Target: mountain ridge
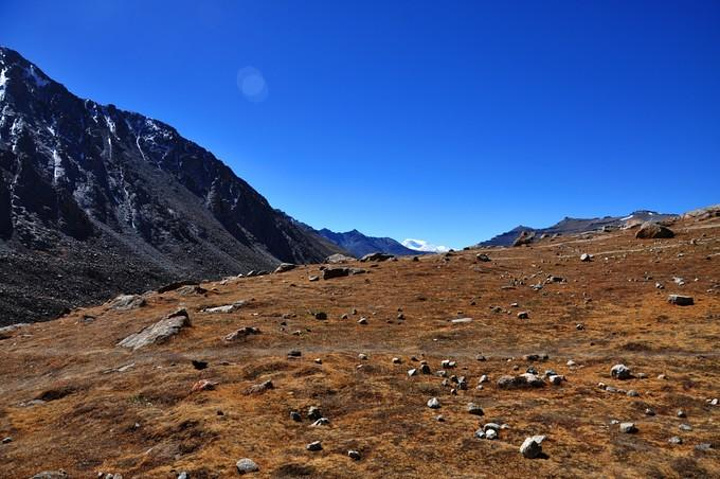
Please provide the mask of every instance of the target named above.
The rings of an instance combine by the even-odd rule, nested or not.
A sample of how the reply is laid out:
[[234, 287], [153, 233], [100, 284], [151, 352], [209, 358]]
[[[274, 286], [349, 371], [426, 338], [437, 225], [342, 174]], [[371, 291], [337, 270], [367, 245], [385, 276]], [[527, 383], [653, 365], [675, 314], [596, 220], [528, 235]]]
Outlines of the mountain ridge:
[[[0, 306], [0, 322], [50, 318], [72, 305], [98, 300], [121, 292], [136, 291], [179, 279], [216, 277], [261, 269], [269, 269], [282, 262], [316, 262], [340, 250], [272, 208], [267, 200], [208, 150], [181, 136], [173, 126], [137, 113], [77, 97], [16, 51], [0, 46], [0, 239], [5, 261], [21, 271], [6, 268], [0, 275], [2, 293], [10, 298]], [[41, 304], [33, 304], [30, 291], [39, 278], [49, 282], [57, 294], [39, 294]], [[62, 259], [88, 267], [75, 273]]]

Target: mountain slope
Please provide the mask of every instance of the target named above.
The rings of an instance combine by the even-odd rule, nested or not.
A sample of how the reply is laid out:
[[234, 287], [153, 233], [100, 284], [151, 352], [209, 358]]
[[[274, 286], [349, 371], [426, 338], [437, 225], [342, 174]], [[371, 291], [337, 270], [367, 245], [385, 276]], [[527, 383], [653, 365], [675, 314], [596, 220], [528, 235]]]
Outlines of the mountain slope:
[[522, 231], [535, 232], [538, 236], [543, 234], [554, 235], [573, 234], [600, 230], [610, 228], [612, 229], [623, 228], [633, 224], [639, 224], [646, 221], [662, 221], [676, 216], [677, 215], [660, 213], [646, 210], [638, 210], [624, 217], [618, 217], [608, 216], [600, 218], [574, 218], [566, 217], [554, 225], [546, 228], [533, 228], [521, 225], [509, 231], [500, 234], [488, 240], [482, 242], [477, 246], [510, 246]]
[[[137, 114], [76, 97], [14, 51], [0, 47], [0, 244], [0, 254], [7, 265], [0, 274], [3, 295], [9, 298], [0, 305], [0, 322], [11, 322], [55, 314], [67, 306], [125, 291], [140, 290], [175, 279], [210, 277], [272, 267], [282, 261], [298, 263], [318, 261], [337, 250], [311, 232], [297, 226], [289, 217], [274, 210], [266, 199], [209, 152], [181, 136], [173, 127]], [[36, 303], [32, 289], [40, 281], [44, 283]]]
[[325, 229], [320, 229], [317, 233], [357, 257], [376, 252], [388, 253], [400, 256], [405, 255], [414, 255], [423, 253], [405, 247], [397, 241], [391, 238], [385, 237], [373, 237], [367, 236], [356, 230], [340, 233]]

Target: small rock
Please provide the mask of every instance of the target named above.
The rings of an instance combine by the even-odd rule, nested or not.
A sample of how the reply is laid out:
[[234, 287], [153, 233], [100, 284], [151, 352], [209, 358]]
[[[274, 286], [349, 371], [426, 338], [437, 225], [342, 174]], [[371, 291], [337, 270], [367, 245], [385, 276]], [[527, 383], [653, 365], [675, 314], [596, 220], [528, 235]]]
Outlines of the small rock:
[[694, 304], [694, 301], [693, 297], [674, 294], [668, 296], [668, 302], [680, 306], [688, 306]]
[[649, 408], [646, 408], [644, 413], [648, 416], [655, 416], [656, 414], [656, 413], [653, 409]]
[[671, 444], [673, 444], [678, 445], [683, 443], [683, 439], [677, 436], [673, 436], [667, 441]]
[[489, 440], [493, 440], [498, 438], [498, 433], [496, 430], [492, 429], [487, 429], [485, 432], [485, 438]]
[[688, 417], [687, 416], [684, 410], [678, 410], [677, 413], [677, 417], [682, 418]]
[[308, 408], [308, 412], [307, 414], [309, 419], [315, 420], [319, 419], [323, 417], [321, 411], [318, 407], [312, 406]]
[[702, 443], [695, 446], [695, 450], [703, 452], [706, 452], [713, 448], [711, 443]]
[[12, 442], [13, 440], [13, 438], [8, 436], [2, 439], [2, 444], [7, 444]]
[[194, 392], [210, 390], [214, 390], [218, 384], [216, 382], [212, 382], [208, 380], [203, 379], [196, 382], [192, 387], [191, 391]]
[[299, 350], [290, 350], [287, 355], [289, 359], [290, 358], [298, 358], [302, 356], [302, 352]]
[[522, 311], [517, 314], [518, 319], [529, 319], [529, 315], [526, 311]]
[[411, 377], [417, 375], [417, 369], [413, 369], [415, 368], [408, 370], [407, 374]]
[[367, 360], [368, 358], [369, 357], [366, 354], [362, 353], [359, 354], [358, 355], [358, 359], [363, 360]]
[[274, 389], [274, 385], [271, 380], [267, 380], [259, 384], [252, 386], [246, 390], [246, 394], [260, 394], [266, 391]]
[[296, 422], [301, 422], [302, 418], [300, 413], [296, 411], [291, 411], [290, 414], [291, 419]]
[[348, 457], [349, 457], [354, 460], [357, 461], [361, 460], [361, 455], [359, 451], [355, 450], [348, 450], [347, 453]]
[[395, 356], [392, 360], [392, 363], [395, 364], [401, 364], [401, 362], [402, 362], [400, 358], [396, 357]]
[[324, 417], [322, 417], [318, 419], [313, 423], [312, 422], [312, 426], [316, 427], [321, 426], [329, 425], [330, 424], [330, 420]]
[[623, 380], [630, 379], [632, 376], [630, 368], [629, 368], [623, 364], [617, 364], [611, 368], [611, 376], [616, 379]]
[[469, 403], [467, 407], [468, 412], [473, 415], [482, 416], [484, 415], [484, 411], [481, 407], [474, 403]]
[[688, 432], [693, 430], [692, 426], [691, 426], [688, 424], [680, 424], [679, 427], [680, 430]]
[[208, 367], [208, 363], [207, 361], [197, 360], [192, 360], [191, 362], [193, 366], [196, 370], [203, 370], [207, 368]]
[[323, 449], [321, 441], [315, 441], [306, 445], [306, 449], [313, 452], [322, 450]]
[[541, 444], [545, 439], [545, 435], [537, 435], [535, 436], [527, 437], [520, 447], [520, 451], [522, 455], [526, 458], [533, 459], [539, 457], [542, 453], [542, 448]]
[[639, 395], [639, 393], [637, 391], [633, 390], [629, 390], [626, 394], [627, 396], [632, 397], [638, 397]]
[[630, 422], [620, 423], [620, 431], [624, 433], [630, 433], [628, 434], [636, 433], [638, 430], [634, 423]]
[[252, 460], [247, 458], [244, 458], [237, 461], [236, 466], [238, 473], [242, 475], [258, 471], [259, 469], [258, 465]]
[[583, 253], [580, 257], [580, 261], [585, 262], [589, 262], [592, 260], [592, 256], [591, 255], [587, 253]]
[[432, 409], [439, 409], [441, 406], [440, 401], [435, 397], [434, 397], [427, 401], [427, 407], [431, 408]]
[[358, 324], [363, 325], [367, 325], [368, 323], [368, 322], [367, 318], [363, 317], [361, 317], [357, 322]]

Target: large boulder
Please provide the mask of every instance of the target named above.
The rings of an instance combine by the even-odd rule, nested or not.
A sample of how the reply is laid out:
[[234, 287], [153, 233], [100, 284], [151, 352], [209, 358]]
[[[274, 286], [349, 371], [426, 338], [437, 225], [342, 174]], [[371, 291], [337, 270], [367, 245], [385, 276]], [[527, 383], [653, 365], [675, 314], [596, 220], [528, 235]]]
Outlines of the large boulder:
[[359, 260], [362, 262], [380, 262], [389, 260], [395, 258], [395, 255], [387, 253], [376, 252], [374, 253], [366, 254]]
[[124, 311], [138, 308], [142, 307], [146, 305], [146, 300], [142, 296], [138, 295], [120, 295], [115, 298], [109, 302], [109, 308], [115, 310]]
[[531, 244], [535, 238], [535, 233], [527, 231], [522, 231], [518, 237], [514, 241], [512, 245], [514, 247], [522, 246]]
[[334, 267], [332, 268], [325, 268], [322, 272], [322, 278], [325, 280], [341, 277], [353, 275], [362, 274], [367, 270], [360, 268]]
[[521, 454], [526, 458], [533, 459], [539, 457], [542, 453], [542, 448], [541, 443], [547, 438], [543, 435], [537, 435], [526, 438], [520, 448]]
[[160, 344], [166, 342], [172, 337], [178, 334], [183, 327], [190, 326], [190, 322], [189, 317], [185, 309], [180, 309], [161, 320], [145, 328], [141, 331], [127, 337], [118, 343], [119, 346], [131, 349], [134, 351], [151, 344]]
[[671, 238], [675, 237], [674, 236], [674, 232], [670, 229], [664, 226], [657, 223], [651, 222], [646, 222], [637, 230], [635, 237], [639, 239]]
[[356, 259], [350, 256], [345, 255], [340, 253], [336, 253], [329, 256], [325, 258], [324, 263], [331, 264], [341, 264], [356, 261]]

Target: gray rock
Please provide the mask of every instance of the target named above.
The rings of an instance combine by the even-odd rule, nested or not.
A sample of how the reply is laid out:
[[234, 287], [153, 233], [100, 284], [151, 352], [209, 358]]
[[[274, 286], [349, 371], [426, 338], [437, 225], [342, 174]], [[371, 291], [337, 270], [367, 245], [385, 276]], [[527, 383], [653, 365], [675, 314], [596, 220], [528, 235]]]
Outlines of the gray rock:
[[0, 327], [0, 340], [5, 339], [12, 337], [13, 333], [20, 329], [24, 328], [31, 325], [28, 323], [18, 323], [4, 327]]
[[688, 417], [684, 410], [678, 410], [677, 413], [677, 417], [682, 418]]
[[630, 422], [626, 422], [624, 423], [620, 423], [619, 427], [621, 432], [626, 433], [636, 433], [638, 430], [634, 423]]
[[580, 261], [585, 262], [589, 262], [592, 260], [592, 256], [591, 255], [587, 253], [583, 253], [580, 257]]
[[528, 312], [524, 311], [517, 313], [517, 317], [520, 319], [529, 319], [529, 315]]
[[290, 263], [281, 263], [274, 271], [274, 273], [281, 273], [293, 270], [297, 267], [297, 265]]
[[520, 453], [526, 458], [533, 459], [539, 457], [542, 453], [542, 448], [541, 443], [547, 438], [543, 435], [537, 435], [535, 436], [527, 437], [522, 444], [520, 448]]
[[476, 430], [474, 434], [476, 438], [481, 439], [485, 439], [485, 432], [482, 428], [477, 430]]
[[413, 369], [415, 368], [408, 370], [407, 374], [411, 377], [417, 375], [417, 369]]
[[427, 401], [427, 407], [431, 408], [432, 409], [439, 409], [441, 406], [440, 401], [435, 397], [434, 397]]
[[467, 407], [468, 413], [469, 413], [473, 415], [482, 416], [484, 415], [484, 411], [481, 407], [474, 403], [469, 403]]
[[536, 375], [531, 373], [525, 373], [518, 376], [503, 376], [498, 379], [497, 384], [500, 389], [519, 389], [541, 387], [545, 386], [544, 381]]
[[188, 472], [184, 471], [183, 471], [178, 474], [177, 479], [190, 479], [190, 476]]
[[488, 429], [486, 430], [485, 431], [485, 438], [488, 440], [494, 440], [498, 438], [498, 433], [496, 430], [492, 429]]
[[683, 443], [683, 439], [677, 436], [673, 436], [667, 441], [671, 444], [678, 445]]
[[680, 306], [688, 306], [694, 304], [694, 299], [691, 297], [682, 295], [672, 294], [668, 296], [668, 302]]
[[379, 252], [374, 252], [376, 253], [371, 253], [363, 256], [360, 260], [362, 262], [381, 262], [389, 260], [395, 258], [395, 255]]
[[636, 233], [635, 237], [639, 239], [674, 238], [674, 232], [668, 228], [657, 223], [649, 222], [650, 221], [643, 223]]
[[225, 336], [224, 340], [229, 342], [236, 341], [247, 336], [260, 334], [259, 328], [246, 326], [237, 330], [236, 331]]
[[237, 461], [236, 466], [238, 473], [241, 475], [259, 471], [259, 467], [255, 462], [248, 458], [244, 458]]
[[702, 443], [695, 446], [695, 450], [703, 452], [706, 452], [713, 448], [713, 447], [711, 443]]
[[216, 306], [203, 309], [203, 312], [211, 314], [222, 314], [231, 313], [238, 310], [247, 303], [244, 301], [238, 301], [231, 304]]
[[477, 260], [481, 262], [490, 262], [491, 260], [486, 253], [480, 253], [476, 255]]
[[146, 306], [147, 302], [142, 296], [138, 295], [120, 295], [110, 301], [108, 305], [110, 309], [121, 311], [125, 311], [135, 309]]
[[2, 439], [2, 444], [7, 444], [12, 442], [13, 440], [13, 438], [9, 436]]
[[274, 389], [274, 385], [271, 380], [267, 380], [259, 384], [254, 385], [250, 387], [246, 390], [246, 394], [261, 394], [269, 390]]
[[321, 441], [315, 441], [306, 445], [306, 450], [314, 452], [319, 451], [323, 449]]
[[57, 470], [55, 471], [45, 471], [38, 473], [31, 477], [31, 479], [67, 479], [71, 477], [63, 470]]
[[349, 457], [354, 460], [357, 461], [361, 460], [361, 455], [359, 451], [355, 450], [348, 450], [347, 453], [348, 457]]
[[488, 423], [483, 426], [483, 430], [487, 431], [489, 430], [493, 430], [498, 431], [502, 428], [499, 424], [495, 423]]
[[472, 322], [474, 320], [471, 318], [456, 318], [458, 319], [453, 319], [449, 321], [453, 324], [467, 324]]
[[291, 411], [290, 413], [290, 417], [293, 421], [297, 422], [301, 422], [302, 418], [300, 413], [296, 411]]
[[325, 258], [324, 263], [329, 264], [340, 264], [352, 262], [356, 261], [356, 259], [350, 256], [345, 255], [343, 254], [337, 253], [329, 256]]
[[309, 419], [316, 420], [317, 420], [323, 417], [321, 411], [318, 407], [312, 406], [308, 408], [308, 412], [307, 414]]
[[328, 418], [322, 417], [318, 419], [313, 423], [312, 422], [312, 426], [316, 427], [321, 426], [325, 426], [330, 424], [330, 420]]
[[688, 432], [693, 430], [692, 426], [688, 424], [680, 424], [679, 427], [680, 430]]
[[612, 377], [620, 380], [624, 380], [632, 378], [631, 370], [623, 364], [617, 364], [611, 368], [611, 375]]
[[160, 344], [165, 342], [179, 333], [181, 329], [190, 325], [189, 317], [185, 309], [181, 309], [158, 322], [145, 328], [138, 333], [133, 334], [127, 337], [118, 343], [119, 346], [131, 349], [134, 351], [146, 346], [153, 344]]

